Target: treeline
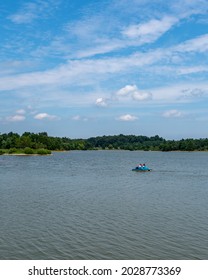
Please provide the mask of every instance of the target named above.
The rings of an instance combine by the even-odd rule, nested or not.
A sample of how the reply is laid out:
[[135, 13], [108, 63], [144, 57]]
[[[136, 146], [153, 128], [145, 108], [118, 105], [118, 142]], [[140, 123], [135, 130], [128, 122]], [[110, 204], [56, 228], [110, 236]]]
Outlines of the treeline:
[[133, 150], [156, 151], [204, 151], [208, 150], [208, 138], [204, 139], [184, 139], [176, 141], [177, 140], [166, 140], [158, 135], [151, 137], [144, 136], [126, 135], [121, 134], [116, 136], [110, 136], [94, 137], [87, 139], [88, 144], [94, 148], [109, 149], [116, 149]]
[[121, 135], [92, 137], [87, 139], [72, 139], [65, 137], [56, 137], [48, 136], [47, 132], [36, 133], [26, 132], [21, 135], [11, 132], [7, 134], [0, 134], [0, 145], [1, 153], [6, 150], [12, 152], [18, 150], [24, 150], [28, 153], [33, 151], [30, 150], [36, 150], [40, 151], [47, 150], [51, 151], [55, 150], [59, 151], [64, 150], [82, 150], [105, 149], [137, 150], [154, 151], [204, 151], [208, 150], [208, 138], [202, 139], [193, 139], [171, 140], [166, 140], [158, 135], [150, 137], [144, 136], [127, 135], [119, 134]]
[[87, 150], [87, 141], [80, 139], [76, 140], [72, 140], [68, 138], [52, 137], [48, 136], [47, 132], [36, 133], [26, 132], [21, 135], [11, 132], [7, 134], [0, 134], [0, 145], [1, 153], [5, 152], [14, 153], [21, 151], [29, 154], [29, 151], [34, 154], [34, 151], [42, 151], [44, 154], [44, 151], [51, 151], [55, 150], [59, 151], [64, 150]]

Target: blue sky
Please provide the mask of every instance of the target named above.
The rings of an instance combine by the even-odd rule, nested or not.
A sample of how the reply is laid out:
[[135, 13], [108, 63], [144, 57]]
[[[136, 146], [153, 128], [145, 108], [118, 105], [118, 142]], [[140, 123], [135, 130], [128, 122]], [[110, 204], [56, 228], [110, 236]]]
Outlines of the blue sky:
[[99, 0], [36, 0], [32, 1], [12, 0], [0, 3], [0, 39], [0, 133], [13, 131], [21, 134], [25, 131], [38, 132], [44, 131], [53, 136], [64, 136], [72, 138], [96, 136], [101, 135], [130, 134], [151, 136], [157, 134], [167, 139], [196, 138], [208, 137], [208, 0]]

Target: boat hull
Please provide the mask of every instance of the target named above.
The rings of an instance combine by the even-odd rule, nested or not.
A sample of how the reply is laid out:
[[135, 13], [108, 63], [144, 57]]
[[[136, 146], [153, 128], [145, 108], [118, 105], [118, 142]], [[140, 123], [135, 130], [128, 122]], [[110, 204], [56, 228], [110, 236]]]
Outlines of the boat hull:
[[139, 168], [136, 168], [132, 169], [132, 171], [139, 172], [148, 172], [152, 170], [148, 168], [145, 169]]

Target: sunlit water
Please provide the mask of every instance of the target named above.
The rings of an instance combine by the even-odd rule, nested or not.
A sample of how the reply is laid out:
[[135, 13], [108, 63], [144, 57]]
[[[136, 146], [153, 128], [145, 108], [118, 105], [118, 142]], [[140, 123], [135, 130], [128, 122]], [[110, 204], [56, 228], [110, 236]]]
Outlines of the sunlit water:
[[[208, 259], [208, 153], [204, 152], [152, 152], [108, 151], [72, 151], [74, 152], [55, 153], [51, 156], [0, 156], [0, 259]], [[131, 169], [140, 162], [145, 162], [153, 171], [144, 173], [132, 172]]]

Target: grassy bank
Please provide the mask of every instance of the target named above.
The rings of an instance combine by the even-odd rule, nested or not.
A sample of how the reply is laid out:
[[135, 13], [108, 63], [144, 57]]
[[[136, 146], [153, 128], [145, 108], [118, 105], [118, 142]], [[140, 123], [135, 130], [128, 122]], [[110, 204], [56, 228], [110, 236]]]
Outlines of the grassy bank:
[[51, 151], [50, 150], [41, 148], [42, 149], [33, 149], [28, 147], [27, 149], [27, 147], [23, 149], [9, 148], [11, 149], [1, 149], [0, 151], [0, 155], [50, 155], [51, 153]]

